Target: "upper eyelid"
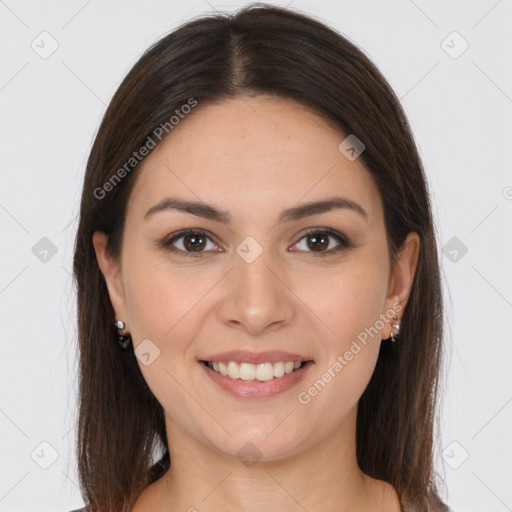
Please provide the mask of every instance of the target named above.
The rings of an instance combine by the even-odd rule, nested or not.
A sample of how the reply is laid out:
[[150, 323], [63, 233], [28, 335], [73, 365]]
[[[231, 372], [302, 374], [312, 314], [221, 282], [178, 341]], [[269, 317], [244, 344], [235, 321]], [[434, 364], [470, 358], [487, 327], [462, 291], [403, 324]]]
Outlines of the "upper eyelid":
[[177, 232], [167, 236], [163, 239], [162, 244], [169, 244], [187, 235], [192, 234], [200, 234], [208, 237], [211, 241], [215, 243], [215, 236], [208, 231], [203, 229], [197, 228], [187, 228], [189, 229], [180, 230]]

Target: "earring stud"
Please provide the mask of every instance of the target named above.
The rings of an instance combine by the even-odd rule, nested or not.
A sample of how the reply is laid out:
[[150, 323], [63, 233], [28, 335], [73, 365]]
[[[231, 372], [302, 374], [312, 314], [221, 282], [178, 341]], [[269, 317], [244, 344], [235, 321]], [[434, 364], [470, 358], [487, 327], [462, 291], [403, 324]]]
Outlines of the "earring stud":
[[[125, 325], [123, 321], [119, 320], [114, 323], [116, 339], [118, 344], [125, 350], [127, 349], [131, 341], [131, 337], [129, 333], [125, 329]], [[123, 333], [120, 331], [126, 331]]]
[[392, 342], [396, 342], [395, 336], [397, 337], [399, 334], [400, 328], [400, 324], [397, 322], [398, 318], [395, 314], [392, 319], [396, 322], [392, 324], [393, 329], [394, 328], [397, 329], [396, 335], [394, 335], [392, 331], [390, 334], [391, 340]]

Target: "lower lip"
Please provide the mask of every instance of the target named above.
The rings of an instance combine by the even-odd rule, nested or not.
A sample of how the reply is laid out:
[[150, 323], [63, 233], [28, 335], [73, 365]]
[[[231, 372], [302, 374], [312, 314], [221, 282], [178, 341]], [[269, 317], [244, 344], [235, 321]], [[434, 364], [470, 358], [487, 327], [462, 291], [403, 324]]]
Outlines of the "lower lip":
[[241, 379], [233, 379], [214, 371], [201, 361], [200, 365], [211, 379], [220, 387], [235, 397], [256, 399], [259, 398], [267, 398], [275, 396], [291, 388], [303, 379], [310, 368], [315, 362], [309, 361], [299, 369], [280, 377], [274, 378], [268, 381], [261, 381], [255, 380], [245, 381]]

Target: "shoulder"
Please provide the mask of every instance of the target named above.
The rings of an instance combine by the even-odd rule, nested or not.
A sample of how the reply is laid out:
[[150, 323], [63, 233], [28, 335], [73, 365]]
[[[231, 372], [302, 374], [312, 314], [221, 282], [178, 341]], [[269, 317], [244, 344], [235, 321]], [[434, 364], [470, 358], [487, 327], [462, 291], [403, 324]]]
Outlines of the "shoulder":
[[373, 499], [373, 503], [377, 505], [381, 509], [391, 512], [402, 512], [399, 498], [394, 486], [387, 482], [386, 481], [372, 478], [365, 475], [367, 484]]
[[431, 493], [428, 499], [429, 512], [453, 512], [452, 509], [448, 507], [448, 505], [444, 503], [438, 495], [437, 493]]

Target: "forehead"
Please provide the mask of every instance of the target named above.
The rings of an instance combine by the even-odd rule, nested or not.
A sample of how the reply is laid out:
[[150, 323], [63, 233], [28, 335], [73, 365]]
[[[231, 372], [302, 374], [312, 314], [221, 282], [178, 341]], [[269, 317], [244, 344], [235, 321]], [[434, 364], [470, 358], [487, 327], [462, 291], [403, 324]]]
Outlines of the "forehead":
[[137, 217], [143, 215], [147, 209], [167, 195], [212, 203], [233, 212], [234, 217], [252, 216], [256, 213], [262, 214], [301, 202], [323, 199], [334, 195], [346, 197], [359, 203], [367, 211], [370, 223], [375, 223], [381, 212], [380, 194], [373, 180], [360, 159], [350, 161], [337, 147], [347, 137], [333, 123], [304, 105], [289, 99], [259, 96], [246, 97], [200, 104], [184, 118], [142, 163], [130, 200], [129, 209], [136, 210]]

